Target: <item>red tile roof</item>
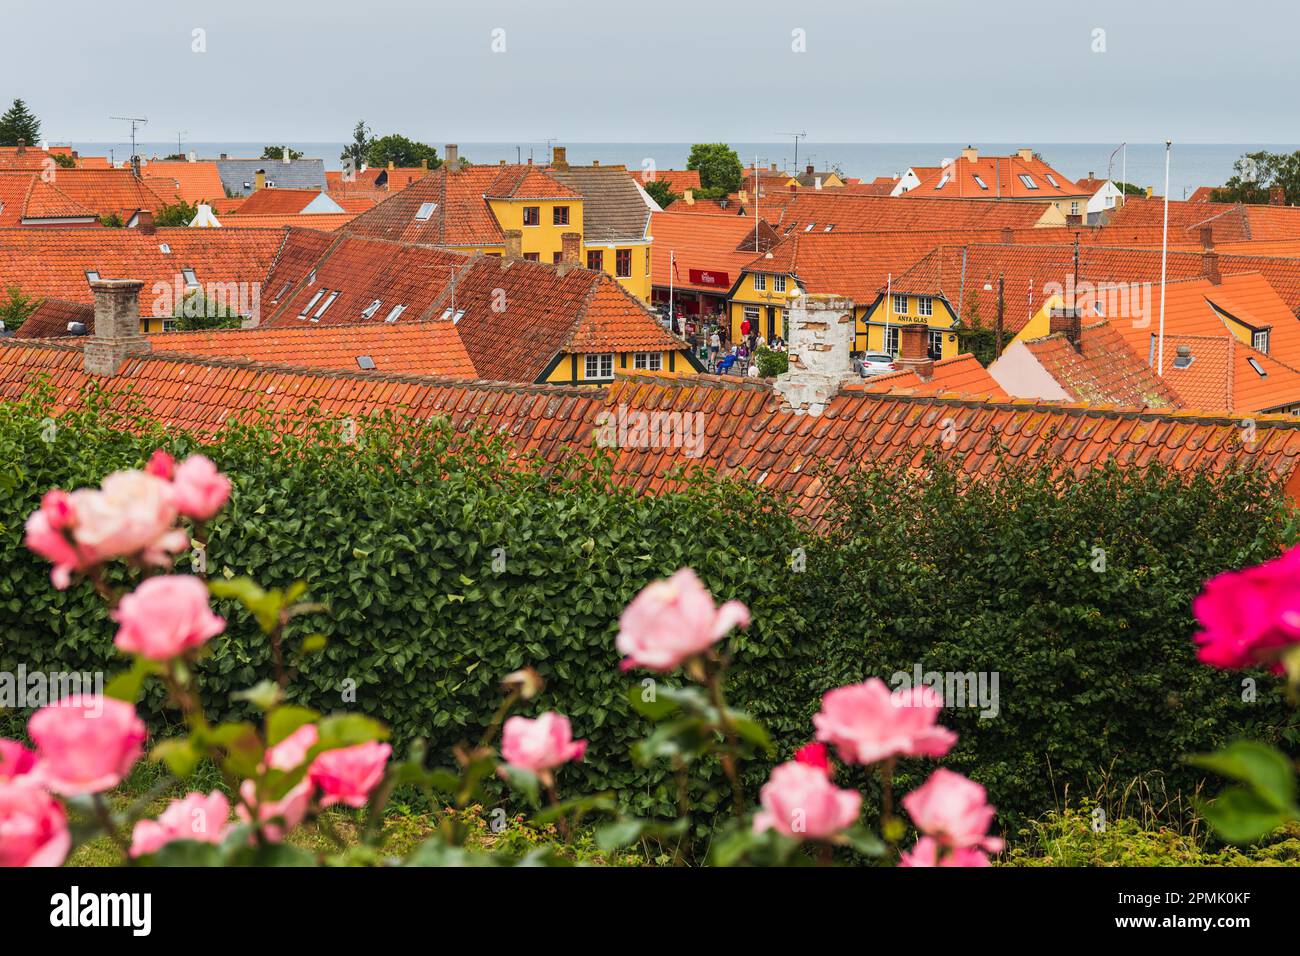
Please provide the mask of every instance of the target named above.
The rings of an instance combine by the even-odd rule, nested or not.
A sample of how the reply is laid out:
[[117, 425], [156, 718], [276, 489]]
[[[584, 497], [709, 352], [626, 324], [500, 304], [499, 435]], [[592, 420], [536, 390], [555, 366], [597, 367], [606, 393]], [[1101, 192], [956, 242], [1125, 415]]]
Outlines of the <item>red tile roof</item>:
[[192, 268], [203, 286], [212, 282], [261, 283], [284, 238], [284, 230], [247, 230], [236, 233], [215, 229], [159, 228], [151, 235], [136, 229], [64, 228], [21, 228], [0, 229], [0, 284], [17, 286], [30, 296], [59, 298], [80, 302], [93, 302], [86, 275], [89, 269], [104, 278], [131, 278], [145, 281], [145, 297], [156, 282], [172, 287], [183, 268]]
[[262, 188], [252, 193], [238, 209], [237, 215], [291, 215], [298, 214], [311, 203], [323, 194], [323, 190], [313, 189], [277, 188]]
[[[875, 460], [921, 468], [931, 453], [955, 460], [963, 472], [975, 477], [995, 470], [1002, 459], [1021, 460], [1040, 454], [1066, 473], [1079, 475], [1110, 460], [1122, 467], [1141, 468], [1157, 462], [1175, 470], [1259, 468], [1281, 477], [1293, 498], [1300, 487], [1300, 419], [1276, 416], [1256, 416], [1253, 444], [1243, 444], [1240, 418], [1036, 402], [874, 393], [848, 387], [832, 398], [822, 416], [799, 415], [784, 409], [768, 386], [707, 378], [669, 379], [635, 375], [601, 388], [500, 385], [356, 372], [290, 369], [229, 360], [201, 360], [170, 355], [128, 357], [117, 376], [99, 380], [111, 408], [143, 405], [165, 426], [210, 436], [232, 419], [246, 421], [266, 410], [282, 416], [277, 428], [288, 432], [312, 414], [358, 419], [383, 410], [425, 420], [441, 414], [458, 430], [485, 429], [501, 433], [515, 461], [534, 456], [557, 464], [590, 447], [607, 411], [618, 408], [698, 414], [705, 439], [699, 448], [626, 447], [613, 449], [613, 480], [633, 490], [652, 494], [669, 490], [696, 468], [713, 468], [791, 496], [797, 513], [815, 522], [828, 505], [831, 478]], [[79, 348], [10, 339], [0, 344], [0, 400], [20, 398], [40, 380], [51, 386], [56, 411], [83, 403], [87, 381]]]
[[1007, 394], [972, 354], [963, 354], [934, 363], [931, 376], [923, 380], [914, 370], [906, 369], [864, 379], [863, 384], [845, 387], [850, 391], [857, 389], [874, 393], [902, 393], [920, 395], [941, 395], [962, 394], [1007, 399]]
[[[156, 211], [164, 205], [177, 200], [173, 180], [156, 180], [151, 183], [138, 178], [131, 169], [68, 169], [58, 168], [41, 177], [43, 183], [57, 191], [59, 202], [70, 201], [80, 208], [92, 210], [96, 216], [118, 215], [125, 223], [140, 210]], [[29, 201], [27, 219], [58, 214], [49, 212], [47, 207], [32, 208]]]
[[94, 312], [91, 303], [73, 302], [61, 299], [47, 298], [40, 302], [14, 334], [19, 337], [28, 338], [47, 338], [69, 336], [69, 324], [76, 322], [82, 323], [88, 333], [94, 330]]
[[346, 227], [356, 218], [356, 214], [351, 212], [341, 213], [248, 215], [241, 214], [219, 216], [220, 229], [282, 229], [288, 227], [295, 227], [330, 232]]
[[[678, 214], [679, 203], [675, 203], [665, 212], [652, 214], [651, 233], [654, 238], [654, 254], [652, 258], [652, 285], [666, 288], [670, 283], [677, 288], [702, 290], [725, 295], [747, 264], [776, 241], [776, 235], [766, 221], [732, 215]], [[691, 282], [691, 271], [711, 273], [714, 282]], [[756, 230], [758, 248], [754, 249]]]
[[629, 174], [643, 186], [651, 182], [665, 182], [673, 193], [684, 195], [686, 189], [697, 190], [702, 188], [698, 170], [660, 170], [651, 171], [639, 170], [628, 170]]
[[[1024, 342], [1026, 348], [1068, 395], [1071, 401], [1118, 405], [1127, 407], [1176, 409], [1188, 404], [1157, 376], [1146, 360], [1133, 352], [1124, 338], [1105, 321], [1086, 323], [1081, 331], [1079, 348], [1075, 348], [1062, 333]], [[1227, 406], [1217, 405], [1191, 405], [1197, 408], [1227, 410]]]
[[158, 333], [149, 336], [155, 353], [180, 353], [215, 359], [227, 358], [287, 366], [358, 371], [358, 357], [368, 356], [374, 363], [374, 372], [401, 375], [427, 375], [473, 378], [477, 375], [453, 322], [412, 322], [389, 326], [368, 324], [269, 328]]
[[[349, 227], [350, 233], [370, 238], [448, 246], [504, 245], [503, 232], [484, 197], [494, 190], [499, 180], [520, 182], [530, 167], [469, 166], [451, 173], [444, 165], [356, 218]], [[417, 213], [427, 204], [432, 204], [427, 219], [417, 219]]]
[[1075, 183], [1036, 156], [1023, 160], [1018, 154], [1004, 157], [978, 157], [973, 160], [958, 156], [950, 163], [926, 175], [916, 187], [901, 195], [908, 198], [950, 198], [1051, 200], [1085, 195]]
[[154, 178], [166, 178], [178, 184], [180, 198], [189, 204], [208, 203], [225, 197], [225, 191], [216, 164], [209, 161], [155, 161], [144, 163], [140, 172], [147, 182]]
[[912, 194], [896, 197], [866, 195], [845, 189], [803, 190], [793, 194], [775, 220], [760, 208], [760, 213], [776, 226], [783, 235], [806, 230], [810, 224], [814, 233], [831, 226], [833, 232], [926, 231], [959, 231], [1033, 228], [1048, 210], [1048, 203], [1016, 202], [961, 201], [927, 198], [910, 198]]

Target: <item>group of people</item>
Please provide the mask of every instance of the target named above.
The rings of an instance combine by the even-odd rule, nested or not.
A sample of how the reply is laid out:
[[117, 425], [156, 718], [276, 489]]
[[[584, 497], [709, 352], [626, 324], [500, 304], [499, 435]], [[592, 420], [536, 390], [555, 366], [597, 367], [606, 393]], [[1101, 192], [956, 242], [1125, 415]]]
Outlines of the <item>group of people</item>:
[[732, 342], [724, 313], [719, 312], [709, 315], [673, 315], [671, 319], [672, 332], [681, 336], [698, 352], [707, 355], [707, 371], [758, 377], [757, 363], [752, 361], [754, 355], [761, 347], [781, 352], [786, 350], [786, 342], [778, 335], [768, 341], [754, 329], [749, 321], [741, 322], [741, 336]]

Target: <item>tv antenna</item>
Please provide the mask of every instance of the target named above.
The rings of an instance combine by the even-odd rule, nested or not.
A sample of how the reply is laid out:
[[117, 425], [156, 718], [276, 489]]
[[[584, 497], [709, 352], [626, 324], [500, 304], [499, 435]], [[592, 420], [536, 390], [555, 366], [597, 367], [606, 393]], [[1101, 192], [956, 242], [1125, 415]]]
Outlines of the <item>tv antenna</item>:
[[806, 138], [808, 132], [805, 131], [801, 132], [785, 132], [775, 134], [781, 136], [791, 136], [794, 140], [794, 163], [795, 173], [797, 176], [798, 170], [798, 147], [800, 138]]
[[132, 158], [136, 156], [137, 152], [136, 147], [136, 133], [139, 126], [147, 125], [148, 121], [147, 118], [126, 117], [114, 116], [109, 119], [120, 121], [131, 122], [131, 128]]
[[182, 141], [182, 137], [189, 134], [189, 130], [177, 130], [177, 153], [183, 160], [184, 156], [184, 153]]

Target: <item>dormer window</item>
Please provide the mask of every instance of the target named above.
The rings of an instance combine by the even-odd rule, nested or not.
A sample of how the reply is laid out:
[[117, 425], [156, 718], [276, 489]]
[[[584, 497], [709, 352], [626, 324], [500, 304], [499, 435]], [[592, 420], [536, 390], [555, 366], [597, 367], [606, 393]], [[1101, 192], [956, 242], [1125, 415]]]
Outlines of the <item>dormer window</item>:
[[1270, 330], [1265, 329], [1261, 330], [1254, 330], [1252, 333], [1252, 347], [1258, 351], [1268, 355], [1269, 350]]

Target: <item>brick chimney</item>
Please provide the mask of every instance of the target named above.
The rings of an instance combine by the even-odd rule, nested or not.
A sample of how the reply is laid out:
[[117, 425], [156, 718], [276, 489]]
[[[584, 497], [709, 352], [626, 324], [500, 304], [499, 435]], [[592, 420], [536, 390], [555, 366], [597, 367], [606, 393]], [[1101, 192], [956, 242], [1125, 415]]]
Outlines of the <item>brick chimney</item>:
[[1014, 230], [1008, 226], [1004, 226], [1001, 231], [1001, 240], [1002, 244], [1009, 245], [1014, 243]]
[[1269, 205], [1281, 206], [1286, 204], [1286, 200], [1284, 187], [1278, 186], [1272, 186], [1269, 191]]
[[844, 382], [857, 380], [851, 359], [856, 324], [851, 301], [828, 295], [804, 295], [792, 301], [787, 315], [789, 371], [776, 378], [775, 389], [786, 405], [797, 413], [820, 415]]
[[152, 343], [140, 332], [139, 295], [144, 283], [140, 280], [91, 280], [90, 286], [94, 295], [95, 330], [93, 336], [86, 341], [83, 352], [84, 369], [88, 375], [103, 376], [115, 375], [123, 362], [129, 355], [150, 353]]
[[507, 262], [522, 259], [522, 230], [507, 230], [504, 232], [505, 242], [505, 249], [504, 258]]
[[899, 338], [899, 356], [896, 364], [902, 369], [913, 371], [923, 382], [927, 382], [933, 377], [934, 365], [933, 359], [929, 355], [929, 335], [930, 329], [925, 323], [910, 323], [900, 327]]
[[1076, 351], [1081, 350], [1081, 323], [1080, 312], [1077, 308], [1052, 308], [1049, 314], [1050, 334], [1062, 333]]
[[776, 162], [771, 162], [769, 168], [770, 172], [774, 173], [778, 172], [778, 166]]
[[444, 164], [450, 169], [454, 169], [458, 167], [459, 163], [458, 148], [458, 144], [446, 144], [444, 148]]
[[1202, 276], [1212, 284], [1217, 285], [1221, 283], [1222, 278], [1219, 266], [1219, 254], [1213, 247], [1203, 250], [1202, 267]]
[[814, 175], [815, 167], [811, 164], [806, 166], [806, 174], [810, 176]]
[[153, 212], [149, 210], [140, 210], [137, 214], [137, 227], [142, 235], [152, 235], [156, 233]]
[[552, 150], [552, 166], [559, 170], [568, 170], [567, 155], [567, 147], [563, 146], [554, 146]]
[[562, 234], [561, 263], [565, 271], [578, 265], [580, 260], [581, 240], [581, 234], [576, 232], [567, 232]]
[[1066, 222], [1067, 228], [1082, 228], [1082, 214], [1066, 214]]
[[254, 183], [254, 191], [259, 191], [265, 188], [266, 182], [266, 175], [264, 169], [258, 169], [255, 174]]
[[26, 140], [21, 137], [17, 139], [16, 148], [16, 154], [20, 156], [24, 154], [26, 150]]

